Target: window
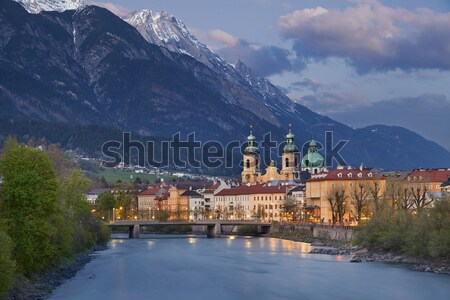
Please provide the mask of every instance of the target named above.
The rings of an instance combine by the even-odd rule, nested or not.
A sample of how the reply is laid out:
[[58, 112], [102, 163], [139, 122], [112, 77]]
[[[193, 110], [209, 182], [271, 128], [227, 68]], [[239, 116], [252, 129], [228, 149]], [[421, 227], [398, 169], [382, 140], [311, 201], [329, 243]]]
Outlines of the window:
[[246, 161], [246, 168], [250, 168], [250, 161], [248, 158]]
[[289, 158], [286, 158], [285, 161], [285, 166], [286, 168], [289, 167]]
[[352, 178], [352, 173], [348, 173], [348, 177], [351, 178]]
[[269, 200], [271, 201], [271, 196], [269, 196]]
[[362, 177], [362, 173], [358, 173], [357, 175], [360, 179]]
[[338, 178], [342, 178], [342, 173], [338, 173], [337, 176]]
[[275, 205], [275, 209], [277, 209], [277, 205]]
[[368, 173], [368, 177], [372, 178], [370, 177], [372, 177], [372, 173]]
[[298, 157], [295, 157], [295, 167], [299, 166], [298, 165]]

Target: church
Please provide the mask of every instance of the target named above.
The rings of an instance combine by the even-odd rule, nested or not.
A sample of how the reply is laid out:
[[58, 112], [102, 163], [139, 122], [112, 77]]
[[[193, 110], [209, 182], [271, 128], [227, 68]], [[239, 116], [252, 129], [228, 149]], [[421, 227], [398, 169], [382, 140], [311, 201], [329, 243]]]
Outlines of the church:
[[250, 134], [247, 138], [248, 142], [243, 154], [243, 162], [242, 183], [247, 184], [258, 184], [267, 183], [273, 181], [300, 181], [301, 176], [301, 172], [309, 172], [309, 174], [316, 174], [324, 170], [324, 159], [317, 149], [317, 144], [314, 140], [310, 141], [308, 152], [300, 162], [300, 151], [294, 142], [295, 136], [290, 128], [286, 136], [286, 144], [283, 149], [281, 162], [282, 166], [280, 172], [275, 165], [275, 163], [272, 159], [270, 166], [267, 167], [264, 174], [261, 173], [260, 164], [260, 153], [258, 148], [255, 143], [256, 138], [253, 134], [252, 129], [250, 130]]

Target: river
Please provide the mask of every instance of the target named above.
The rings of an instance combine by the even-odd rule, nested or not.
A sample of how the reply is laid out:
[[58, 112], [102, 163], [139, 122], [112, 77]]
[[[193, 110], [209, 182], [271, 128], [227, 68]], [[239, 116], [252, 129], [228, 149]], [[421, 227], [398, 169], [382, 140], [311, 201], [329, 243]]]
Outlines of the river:
[[72, 278], [56, 289], [50, 297], [51, 300], [83, 300], [168, 299], [172, 300], [211, 299], [300, 299], [304, 300], [313, 299], [359, 299], [434, 299], [450, 300], [450, 276], [410, 271], [406, 266], [378, 263], [349, 263], [349, 256], [335, 256], [307, 253], [312, 249], [309, 244], [271, 238], [254, 238], [228, 237], [213, 239], [195, 236], [178, 236], [144, 235], [144, 238], [131, 240], [118, 238], [112, 240], [107, 250], [98, 252], [96, 257]]

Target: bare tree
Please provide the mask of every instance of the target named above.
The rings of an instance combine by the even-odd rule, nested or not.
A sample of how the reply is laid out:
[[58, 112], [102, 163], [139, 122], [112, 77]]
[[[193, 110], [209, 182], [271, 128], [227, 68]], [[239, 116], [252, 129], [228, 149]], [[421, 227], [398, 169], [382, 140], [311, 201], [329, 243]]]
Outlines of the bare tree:
[[297, 201], [293, 198], [288, 196], [284, 199], [282, 212], [286, 219], [293, 221], [296, 221], [299, 214], [301, 210], [301, 208], [299, 205], [298, 201]]
[[368, 207], [369, 203], [369, 192], [368, 192], [366, 187], [362, 182], [358, 182], [358, 184], [354, 186], [354, 188], [351, 195], [352, 197], [351, 203], [354, 208], [356, 213], [353, 213], [358, 223], [360, 223], [363, 216], [363, 214], [367, 214], [368, 210], [366, 208]]
[[381, 201], [386, 194], [385, 193], [383, 194], [381, 190], [380, 183], [377, 181], [370, 185], [370, 192], [373, 202], [374, 202], [375, 210], [378, 211], [382, 208], [382, 201]]
[[426, 185], [415, 185], [410, 187], [411, 192], [412, 196], [413, 204], [416, 210], [420, 210], [424, 208], [433, 202], [434, 198], [428, 198], [427, 195], [428, 190]]
[[404, 185], [398, 191], [398, 200], [397, 205], [400, 210], [410, 211], [412, 208], [414, 204], [412, 200], [412, 194], [408, 186]]
[[341, 223], [343, 222], [343, 220], [345, 212], [345, 201], [348, 197], [348, 196], [343, 188], [333, 188], [326, 197], [330, 205], [330, 206], [332, 213], [332, 221], [334, 225], [337, 221]]
[[245, 218], [245, 209], [243, 205], [239, 203], [238, 203], [235, 208], [235, 212], [236, 218], [240, 219]]

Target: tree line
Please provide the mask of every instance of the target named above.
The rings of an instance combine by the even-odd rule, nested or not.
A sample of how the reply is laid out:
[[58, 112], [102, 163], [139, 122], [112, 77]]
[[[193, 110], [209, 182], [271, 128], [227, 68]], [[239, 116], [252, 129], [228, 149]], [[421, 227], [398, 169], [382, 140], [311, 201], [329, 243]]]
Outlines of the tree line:
[[90, 186], [90, 182], [77, 167], [75, 163], [59, 149], [58, 145], [50, 145], [44, 150], [34, 148], [19, 143], [13, 138], [8, 138], [4, 145], [0, 162], [0, 294], [5, 294], [14, 281], [22, 276], [29, 278], [38, 273], [55, 267], [63, 261], [71, 259], [73, 255], [109, 240], [109, 229], [92, 215], [90, 206], [85, 195]]

